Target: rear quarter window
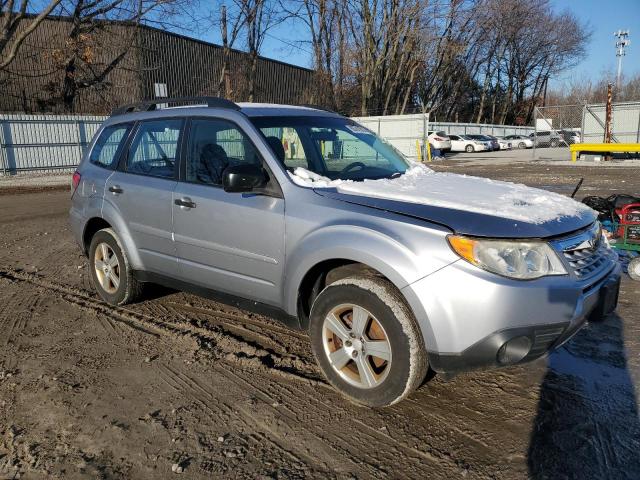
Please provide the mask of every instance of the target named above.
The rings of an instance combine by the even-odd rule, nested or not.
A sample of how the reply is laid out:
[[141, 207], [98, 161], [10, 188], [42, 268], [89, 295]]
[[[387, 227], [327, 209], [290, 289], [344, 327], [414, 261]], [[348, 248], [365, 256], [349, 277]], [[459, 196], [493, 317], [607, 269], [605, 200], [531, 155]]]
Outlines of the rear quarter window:
[[89, 156], [89, 160], [92, 164], [111, 169], [115, 168], [116, 164], [132, 126], [132, 124], [121, 124], [105, 127], [99, 135]]

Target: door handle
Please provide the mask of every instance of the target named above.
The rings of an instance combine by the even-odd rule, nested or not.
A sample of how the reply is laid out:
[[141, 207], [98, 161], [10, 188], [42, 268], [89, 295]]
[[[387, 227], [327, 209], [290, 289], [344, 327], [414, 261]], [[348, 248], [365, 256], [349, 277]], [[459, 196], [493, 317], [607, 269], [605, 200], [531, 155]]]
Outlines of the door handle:
[[184, 198], [176, 199], [174, 201], [175, 205], [177, 205], [183, 208], [196, 208], [196, 203], [191, 200], [191, 199], [187, 197], [182, 197]]
[[117, 185], [113, 185], [108, 188], [109, 192], [110, 192], [114, 194], [119, 194], [123, 193], [123, 189], [121, 187]]

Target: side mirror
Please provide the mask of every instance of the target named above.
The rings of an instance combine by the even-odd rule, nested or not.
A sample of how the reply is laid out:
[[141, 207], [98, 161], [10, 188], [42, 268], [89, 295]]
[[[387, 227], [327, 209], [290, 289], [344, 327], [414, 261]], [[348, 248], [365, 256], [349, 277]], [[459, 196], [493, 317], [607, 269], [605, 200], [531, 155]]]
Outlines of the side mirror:
[[261, 166], [252, 164], [241, 164], [227, 167], [223, 173], [223, 187], [226, 192], [248, 192], [262, 187], [266, 184], [267, 180], [264, 170]]

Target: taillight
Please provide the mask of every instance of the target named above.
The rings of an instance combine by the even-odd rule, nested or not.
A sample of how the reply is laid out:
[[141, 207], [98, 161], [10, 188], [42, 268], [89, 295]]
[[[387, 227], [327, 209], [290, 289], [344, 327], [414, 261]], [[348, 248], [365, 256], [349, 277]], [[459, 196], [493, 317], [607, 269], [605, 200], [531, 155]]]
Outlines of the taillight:
[[75, 171], [72, 177], [72, 194], [75, 193], [75, 192], [78, 187], [81, 180], [81, 174], [77, 171]]
[[439, 137], [434, 137], [434, 140], [437, 141], [444, 141], [444, 139]]

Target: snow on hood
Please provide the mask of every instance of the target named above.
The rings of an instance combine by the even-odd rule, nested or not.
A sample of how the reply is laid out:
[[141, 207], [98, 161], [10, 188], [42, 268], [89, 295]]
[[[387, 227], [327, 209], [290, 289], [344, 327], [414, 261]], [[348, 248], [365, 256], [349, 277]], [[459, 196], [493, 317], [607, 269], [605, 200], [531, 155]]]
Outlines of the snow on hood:
[[302, 168], [297, 168], [289, 174], [297, 185], [313, 188], [335, 188], [340, 193], [372, 197], [474, 212], [526, 222], [540, 224], [565, 217], [579, 217], [587, 213], [594, 213], [589, 207], [563, 195], [518, 184], [459, 174], [436, 172], [421, 164], [414, 163], [401, 177], [390, 179], [366, 180], [358, 182], [347, 180], [333, 180]]

